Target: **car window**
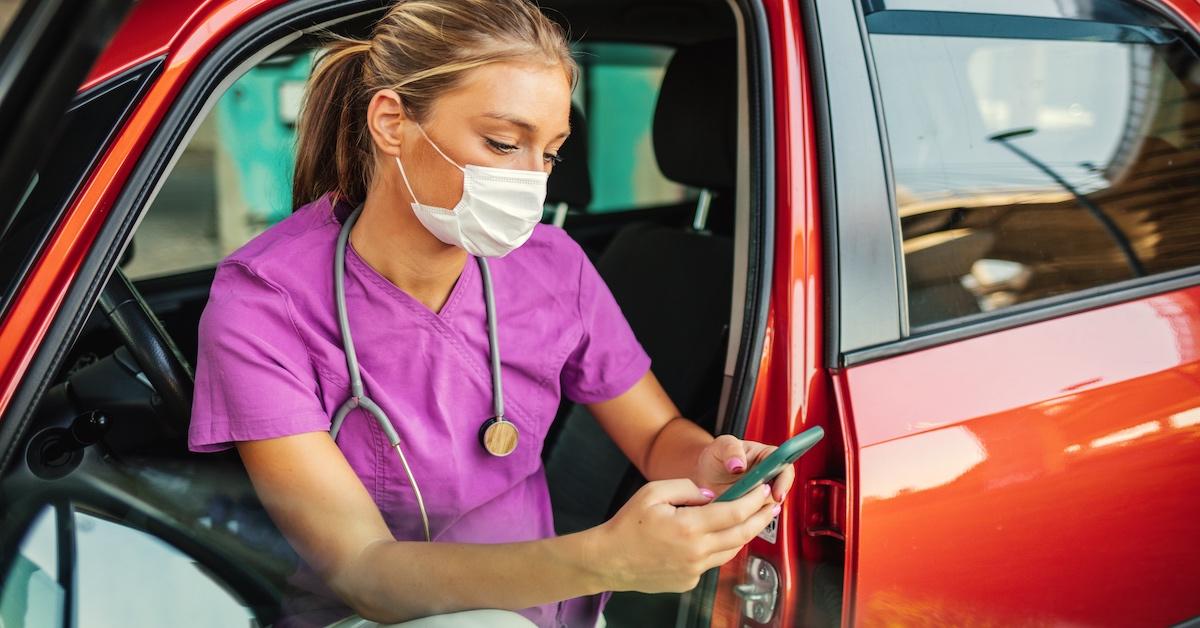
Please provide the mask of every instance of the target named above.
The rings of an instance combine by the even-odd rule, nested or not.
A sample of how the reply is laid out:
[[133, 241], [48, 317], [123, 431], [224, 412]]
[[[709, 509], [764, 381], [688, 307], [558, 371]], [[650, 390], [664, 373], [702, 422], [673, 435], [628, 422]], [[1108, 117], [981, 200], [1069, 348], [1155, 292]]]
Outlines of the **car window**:
[[1079, 291], [1200, 266], [1200, 227], [1193, 200], [1200, 191], [1200, 64], [1187, 36], [1158, 16], [1127, 2], [1100, 1], [1009, 4], [1002, 15], [930, 11], [931, 2], [868, 2], [866, 21], [891, 159], [896, 216], [901, 232], [910, 324], [916, 328]]
[[[135, 234], [132, 260], [122, 269], [131, 280], [177, 273], [212, 266], [242, 244], [291, 213], [291, 178], [294, 160], [295, 124], [314, 53], [310, 51], [275, 56], [247, 71], [224, 93], [203, 120], [152, 203]], [[618, 43], [576, 44], [576, 56], [584, 71], [572, 97], [587, 119], [589, 140], [588, 157], [593, 193], [587, 212], [609, 212], [693, 201], [699, 190], [667, 180], [658, 169], [653, 150], [651, 131], [659, 87], [673, 49], [664, 46]]]
[[0, 627], [108, 626], [256, 626], [258, 621], [253, 612], [232, 589], [212, 576], [200, 563], [166, 542], [139, 529], [64, 504], [44, 506], [31, 523], [3, 580], [0, 595]]
[[51, 156], [34, 175], [21, 203], [10, 211], [0, 211], [0, 314], [7, 309], [46, 239], [125, 120], [161, 67], [161, 59], [152, 59], [129, 69], [96, 86], [78, 94], [62, 119], [62, 128]]
[[594, 193], [587, 212], [607, 212], [678, 203], [695, 198], [697, 191], [666, 179], [659, 169], [653, 150], [652, 127], [659, 88], [673, 49], [668, 47], [642, 44], [614, 43], [592, 43], [578, 46], [576, 56], [582, 67], [582, 79], [574, 95], [587, 120], [589, 142], [588, 157]]
[[0, 593], [0, 627], [42, 626], [48, 628], [64, 626], [63, 617], [65, 590], [59, 581], [58, 564], [58, 548], [55, 509], [47, 506], [37, 515], [21, 543], [10, 567], [2, 579], [3, 589]]
[[159, 191], [134, 236], [134, 255], [123, 271], [132, 279], [173, 274], [186, 270], [210, 267], [254, 236], [291, 213], [291, 177], [294, 153], [295, 125], [304, 84], [313, 60], [311, 51], [275, 56], [245, 72], [218, 100], [198, 128]]
[[0, 37], [6, 34], [14, 18], [24, 2], [20, 0], [0, 0]]
[[237, 596], [207, 573], [199, 563], [167, 543], [140, 530], [75, 509], [74, 516], [76, 555], [76, 594], [72, 605], [80, 628], [111, 626], [172, 626], [178, 628], [216, 626], [256, 626], [254, 615]]

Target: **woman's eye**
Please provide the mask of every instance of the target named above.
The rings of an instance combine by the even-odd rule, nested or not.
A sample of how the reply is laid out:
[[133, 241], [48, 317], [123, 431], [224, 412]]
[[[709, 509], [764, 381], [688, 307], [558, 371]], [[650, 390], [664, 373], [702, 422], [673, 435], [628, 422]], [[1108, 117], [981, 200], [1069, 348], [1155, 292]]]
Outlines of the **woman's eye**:
[[551, 153], [545, 153], [544, 156], [544, 160], [548, 163], [552, 163], [555, 165], [562, 164], [563, 159], [560, 155]]
[[517, 146], [496, 141], [489, 138], [485, 138], [486, 142], [494, 149], [502, 153], [510, 153], [514, 151], [518, 148]]

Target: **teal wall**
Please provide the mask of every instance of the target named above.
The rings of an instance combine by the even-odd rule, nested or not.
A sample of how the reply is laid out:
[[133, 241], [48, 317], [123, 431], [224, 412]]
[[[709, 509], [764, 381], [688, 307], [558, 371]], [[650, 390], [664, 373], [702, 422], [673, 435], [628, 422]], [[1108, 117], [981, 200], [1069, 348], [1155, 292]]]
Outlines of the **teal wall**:
[[[589, 211], [601, 212], [677, 202], [692, 196], [691, 190], [663, 179], [653, 155], [651, 128], [662, 73], [672, 51], [665, 47], [623, 44], [590, 44], [576, 47], [577, 57], [585, 71], [573, 98], [584, 109], [589, 128], [589, 159], [594, 192]], [[295, 111], [297, 92], [310, 71], [312, 55], [308, 54], [266, 63], [249, 70], [218, 102], [215, 110], [218, 141], [234, 163], [238, 192], [252, 216], [271, 224], [291, 213], [291, 176], [294, 159], [295, 127], [286, 120], [286, 111]]]
[[294, 161], [295, 127], [280, 114], [286, 107], [284, 93], [295, 93], [294, 89], [289, 91], [286, 85], [299, 86], [308, 77], [312, 55], [307, 53], [283, 62], [264, 64], [249, 70], [218, 102], [215, 110], [218, 141], [233, 160], [237, 175], [238, 191], [252, 215], [273, 224], [291, 213], [291, 178]]

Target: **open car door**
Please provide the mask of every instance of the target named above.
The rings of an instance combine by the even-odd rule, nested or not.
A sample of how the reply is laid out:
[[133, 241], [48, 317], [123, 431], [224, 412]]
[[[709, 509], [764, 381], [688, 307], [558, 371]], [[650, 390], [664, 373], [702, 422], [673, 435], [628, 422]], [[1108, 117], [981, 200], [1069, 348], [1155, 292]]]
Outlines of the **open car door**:
[[58, 130], [64, 113], [90, 68], [133, 4], [133, 0], [91, 0], [82, 3], [69, 0], [23, 0], [0, 41], [0, 136], [6, 139], [0, 158], [0, 240], [4, 237], [13, 223], [23, 200], [37, 183], [35, 173], [54, 145], [52, 139]]

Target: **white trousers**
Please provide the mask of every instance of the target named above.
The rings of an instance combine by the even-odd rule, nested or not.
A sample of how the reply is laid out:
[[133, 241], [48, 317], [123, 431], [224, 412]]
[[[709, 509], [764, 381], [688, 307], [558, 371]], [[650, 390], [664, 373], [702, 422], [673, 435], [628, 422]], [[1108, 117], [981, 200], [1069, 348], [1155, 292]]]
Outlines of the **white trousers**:
[[[536, 628], [535, 624], [523, 616], [512, 611], [493, 609], [476, 609], [443, 614], [390, 624], [381, 624], [353, 615], [328, 626], [327, 628], [531, 628]], [[606, 621], [601, 613], [595, 628], [606, 628]]]

